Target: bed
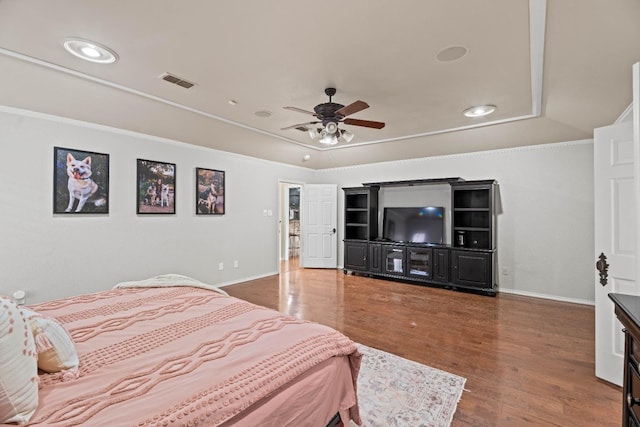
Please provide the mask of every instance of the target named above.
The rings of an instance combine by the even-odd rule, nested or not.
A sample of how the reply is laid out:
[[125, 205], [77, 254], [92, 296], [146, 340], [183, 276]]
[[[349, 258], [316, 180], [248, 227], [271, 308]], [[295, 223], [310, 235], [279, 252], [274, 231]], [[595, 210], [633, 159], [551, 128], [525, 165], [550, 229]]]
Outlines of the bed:
[[[35, 313], [43, 319], [53, 320], [65, 329], [77, 352], [78, 361], [56, 372], [38, 372], [38, 404], [27, 425], [42, 426], [196, 426], [325, 426], [339, 419], [347, 426], [350, 419], [360, 425], [356, 386], [361, 356], [354, 342], [331, 328], [297, 319], [229, 296], [222, 291], [183, 276], [165, 275], [143, 281], [121, 283], [113, 289], [29, 306], [25, 318], [33, 323]], [[39, 332], [34, 328], [34, 348], [38, 348]], [[40, 347], [51, 347], [49, 342], [40, 343]], [[37, 361], [41, 362], [41, 353], [38, 349]]]

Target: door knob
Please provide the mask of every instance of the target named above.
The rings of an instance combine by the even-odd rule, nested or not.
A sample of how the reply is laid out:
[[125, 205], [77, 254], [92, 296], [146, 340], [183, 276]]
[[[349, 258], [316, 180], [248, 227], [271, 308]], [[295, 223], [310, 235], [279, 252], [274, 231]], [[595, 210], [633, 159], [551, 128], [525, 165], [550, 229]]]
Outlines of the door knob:
[[608, 271], [609, 265], [607, 262], [607, 257], [602, 253], [601, 253], [596, 263], [596, 269], [599, 273], [600, 283], [602, 286], [606, 286], [608, 282]]

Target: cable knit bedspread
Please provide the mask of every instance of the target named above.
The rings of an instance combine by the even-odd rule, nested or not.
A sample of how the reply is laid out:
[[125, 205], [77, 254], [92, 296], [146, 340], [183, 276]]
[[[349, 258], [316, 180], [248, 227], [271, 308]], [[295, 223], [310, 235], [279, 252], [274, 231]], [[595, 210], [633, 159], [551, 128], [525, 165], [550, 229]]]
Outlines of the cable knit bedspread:
[[64, 374], [40, 374], [39, 406], [29, 425], [64, 426], [232, 426], [323, 426], [339, 411], [346, 426], [350, 418], [359, 424], [356, 385], [361, 356], [354, 342], [331, 328], [297, 319], [211, 290], [188, 286], [122, 288], [34, 305], [30, 307], [43, 315], [55, 318], [68, 330], [76, 346], [80, 359], [79, 378], [65, 378]]

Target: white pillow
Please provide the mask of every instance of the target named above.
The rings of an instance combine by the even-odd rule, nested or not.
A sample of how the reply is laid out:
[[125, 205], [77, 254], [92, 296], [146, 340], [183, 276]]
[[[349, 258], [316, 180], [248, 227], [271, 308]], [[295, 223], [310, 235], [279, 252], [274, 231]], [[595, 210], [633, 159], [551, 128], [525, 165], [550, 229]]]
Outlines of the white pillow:
[[77, 370], [79, 363], [78, 355], [74, 344], [66, 329], [55, 320], [28, 309], [23, 309], [30, 323], [35, 342], [38, 368], [48, 373], [52, 373], [64, 371], [72, 369], [77, 377]]
[[27, 320], [24, 311], [7, 298], [0, 297], [0, 423], [16, 423], [23, 424], [28, 422], [36, 410], [38, 403], [38, 387], [37, 366], [35, 346], [30, 325]]

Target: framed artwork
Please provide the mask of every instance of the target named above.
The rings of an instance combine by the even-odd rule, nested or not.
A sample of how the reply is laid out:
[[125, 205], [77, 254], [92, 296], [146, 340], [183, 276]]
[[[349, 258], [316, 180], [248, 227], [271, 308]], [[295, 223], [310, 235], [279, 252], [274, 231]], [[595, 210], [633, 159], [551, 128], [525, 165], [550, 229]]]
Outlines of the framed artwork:
[[221, 215], [225, 214], [225, 171], [200, 168], [196, 168], [196, 215]]
[[54, 147], [53, 214], [109, 214], [109, 155], [105, 154], [68, 148]]
[[137, 214], [175, 214], [176, 190], [176, 165], [172, 163], [168, 163], [149, 160], [137, 159]]

